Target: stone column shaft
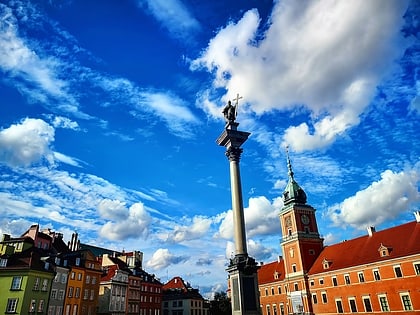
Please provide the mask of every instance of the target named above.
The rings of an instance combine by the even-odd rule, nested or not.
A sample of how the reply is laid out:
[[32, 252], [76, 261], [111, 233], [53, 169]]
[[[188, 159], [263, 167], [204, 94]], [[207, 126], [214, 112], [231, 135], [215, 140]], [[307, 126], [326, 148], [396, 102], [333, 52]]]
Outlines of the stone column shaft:
[[236, 255], [247, 255], [246, 233], [243, 206], [241, 183], [240, 173], [238, 161], [234, 159], [230, 159], [230, 169], [231, 185], [232, 207], [233, 215], [234, 231], [234, 235]]

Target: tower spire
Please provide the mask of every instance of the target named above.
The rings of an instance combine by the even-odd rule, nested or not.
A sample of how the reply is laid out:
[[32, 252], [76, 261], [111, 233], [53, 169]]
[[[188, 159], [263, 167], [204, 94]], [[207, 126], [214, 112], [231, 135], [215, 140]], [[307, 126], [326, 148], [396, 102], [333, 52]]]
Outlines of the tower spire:
[[295, 180], [294, 177], [294, 172], [293, 172], [289, 154], [288, 146], [286, 146], [286, 152], [288, 172], [289, 178], [288, 183], [283, 193], [283, 200], [285, 205], [293, 202], [294, 203], [306, 204], [307, 199], [306, 194], [304, 191]]
[[286, 152], [287, 162], [288, 172], [289, 178], [293, 179], [294, 172], [293, 174], [293, 172], [291, 163], [289, 155], [289, 147], [287, 144], [286, 148]]

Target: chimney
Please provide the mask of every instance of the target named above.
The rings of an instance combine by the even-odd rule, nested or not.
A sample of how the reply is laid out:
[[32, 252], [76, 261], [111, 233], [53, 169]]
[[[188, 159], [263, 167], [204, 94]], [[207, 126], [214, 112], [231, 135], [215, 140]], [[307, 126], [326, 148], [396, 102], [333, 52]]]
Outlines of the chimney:
[[370, 226], [367, 228], [368, 234], [370, 237], [376, 232], [376, 230], [374, 226]]
[[416, 222], [419, 223], [420, 223], [420, 211], [418, 210], [414, 212], [413, 212], [415, 216]]

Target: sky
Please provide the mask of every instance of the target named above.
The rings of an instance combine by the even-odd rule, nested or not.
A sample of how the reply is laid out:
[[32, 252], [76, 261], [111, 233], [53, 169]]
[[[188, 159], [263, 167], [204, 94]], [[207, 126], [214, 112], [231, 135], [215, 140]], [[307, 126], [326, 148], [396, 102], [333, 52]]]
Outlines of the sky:
[[222, 110], [228, 101], [240, 95], [237, 120], [240, 130], [252, 133], [243, 146], [240, 164], [248, 253], [259, 262], [272, 262], [281, 254], [279, 212], [283, 205], [281, 197], [288, 180], [286, 150], [287, 146], [296, 180], [308, 195], [308, 203], [316, 209], [318, 227], [326, 245], [367, 234], [366, 227], [374, 226], [379, 230], [415, 220], [413, 212], [420, 209], [420, 95], [419, 2], [400, 0], [307, 1], [299, 0], [238, 0], [215, 1], [193, 0], [52, 0], [46, 1], [0, 0], [0, 232], [20, 236], [33, 223], [63, 233], [67, 242], [76, 231], [82, 243], [123, 251], [141, 250], [144, 254], [144, 269], [160, 278], [163, 283], [178, 275], [208, 297], [227, 288], [227, 265], [234, 252], [229, 166], [224, 147], [218, 146], [216, 140], [225, 128]]

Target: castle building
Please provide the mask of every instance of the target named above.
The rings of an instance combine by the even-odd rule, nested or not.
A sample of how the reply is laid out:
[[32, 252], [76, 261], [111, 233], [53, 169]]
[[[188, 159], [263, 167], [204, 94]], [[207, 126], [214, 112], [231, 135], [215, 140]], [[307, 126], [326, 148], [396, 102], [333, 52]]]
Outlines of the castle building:
[[279, 256], [278, 260], [262, 265], [258, 272], [258, 279], [262, 314], [267, 315], [302, 314], [336, 314], [392, 312], [399, 314], [412, 314], [420, 312], [420, 211], [415, 212], [416, 220], [381, 231], [376, 231], [374, 227], [369, 227], [367, 235], [324, 247], [322, 238], [319, 233], [314, 208], [307, 203], [307, 197], [304, 191], [295, 180], [290, 161], [288, 157], [288, 183], [283, 193], [284, 205], [279, 214], [282, 235], [281, 246], [283, 257]]

